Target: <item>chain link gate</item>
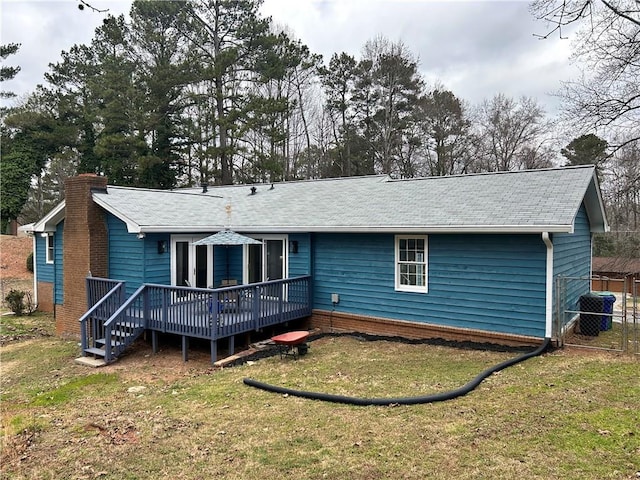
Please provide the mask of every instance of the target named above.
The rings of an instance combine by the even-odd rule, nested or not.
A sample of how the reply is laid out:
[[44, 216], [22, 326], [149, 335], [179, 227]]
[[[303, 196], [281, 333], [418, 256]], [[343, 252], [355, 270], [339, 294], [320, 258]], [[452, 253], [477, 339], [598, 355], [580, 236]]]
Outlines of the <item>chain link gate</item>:
[[[555, 286], [554, 335], [559, 347], [563, 345], [612, 351], [640, 354], [639, 312], [640, 304], [638, 298], [640, 291], [640, 281], [632, 282], [630, 277], [622, 279], [607, 279], [605, 284], [600, 277], [571, 277], [557, 276]], [[607, 291], [596, 290], [592, 287], [606, 285]]]
[[633, 344], [633, 353], [640, 356], [640, 280], [634, 280], [633, 285], [633, 293], [632, 314], [633, 336], [632, 340]]

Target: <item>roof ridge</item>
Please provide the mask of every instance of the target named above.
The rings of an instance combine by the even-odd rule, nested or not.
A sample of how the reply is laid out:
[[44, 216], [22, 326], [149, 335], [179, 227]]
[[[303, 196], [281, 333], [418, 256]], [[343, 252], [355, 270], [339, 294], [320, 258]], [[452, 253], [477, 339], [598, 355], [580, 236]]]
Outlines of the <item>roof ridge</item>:
[[[285, 185], [296, 184], [325, 182], [336, 181], [349, 181], [367, 179], [379, 179], [382, 181], [391, 180], [388, 174], [372, 174], [370, 175], [365, 175], [338, 177], [332, 177], [316, 179], [304, 179], [273, 182], [247, 183], [224, 185], [208, 185], [209, 188], [216, 189], [220, 189], [243, 188], [255, 186]], [[172, 189], [162, 189], [143, 187], [113, 185], [109, 184], [106, 189], [115, 189], [167, 193], [177, 193], [189, 195], [203, 195], [201, 186], [179, 187]], [[215, 195], [207, 195], [211, 197], [218, 197]]]
[[390, 179], [389, 182], [402, 182], [437, 179], [454, 178], [463, 178], [481, 176], [489, 176], [515, 174], [532, 173], [555, 171], [560, 171], [580, 169], [595, 169], [595, 165], [590, 164], [588, 165], [573, 165], [554, 167], [550, 167], [538, 169], [513, 170], [507, 171], [481, 172], [465, 173], [449, 175], [440, 175], [420, 177], [395, 179]]
[[[209, 187], [218, 189], [227, 188], [235, 188], [257, 186], [284, 185], [294, 184], [311, 183], [337, 181], [345, 181], [367, 179], [376, 179], [374, 178], [385, 179], [390, 177], [386, 174], [372, 174], [370, 175], [347, 176], [343, 177], [331, 177], [315, 179], [307, 179], [289, 180], [274, 182], [267, 182], [247, 183], [227, 185], [209, 185]], [[188, 188], [199, 188], [197, 187], [185, 187]]]
[[[164, 193], [175, 194], [188, 195], [207, 196], [213, 198], [225, 198], [218, 195], [214, 195], [203, 193], [200, 188], [199, 192], [187, 191], [181, 191], [178, 189], [157, 189], [142, 187], [125, 186], [113, 185], [107, 185], [107, 189], [101, 189], [92, 193], [100, 193], [105, 190], [108, 195], [109, 190], [115, 189], [116, 190], [123, 190], [141, 192]], [[196, 187], [186, 187], [189, 188], [198, 188]]]

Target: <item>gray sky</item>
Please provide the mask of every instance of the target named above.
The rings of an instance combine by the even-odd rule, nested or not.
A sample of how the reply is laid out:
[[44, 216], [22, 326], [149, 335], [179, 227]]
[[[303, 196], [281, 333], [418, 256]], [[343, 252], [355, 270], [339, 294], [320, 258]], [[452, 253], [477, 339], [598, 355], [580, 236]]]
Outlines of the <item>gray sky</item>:
[[[327, 63], [333, 53], [344, 51], [358, 58], [364, 43], [380, 34], [393, 41], [401, 40], [418, 58], [421, 72], [428, 82], [439, 82], [460, 98], [474, 104], [500, 93], [516, 98], [523, 95], [536, 98], [551, 115], [557, 109], [558, 99], [549, 95], [560, 87], [560, 81], [576, 77], [576, 70], [569, 64], [570, 41], [555, 37], [545, 40], [534, 38], [535, 33], [547, 33], [548, 27], [532, 18], [526, 1], [478, 0], [474, 1], [382, 0], [265, 0], [262, 11], [273, 18], [276, 24], [285, 26], [314, 52], [322, 54]], [[38, 83], [43, 83], [48, 64], [59, 62], [61, 50], [69, 51], [73, 44], [90, 44], [95, 28], [101, 24], [104, 14], [77, 9], [78, 0], [1, 0], [1, 19], [0, 41], [4, 44], [12, 42], [23, 44], [19, 53], [8, 57], [7, 65], [20, 65], [22, 70], [14, 80], [3, 83], [2, 88], [23, 95], [30, 93]], [[114, 0], [88, 0], [95, 8], [109, 8], [110, 14], [128, 13], [132, 1]]]

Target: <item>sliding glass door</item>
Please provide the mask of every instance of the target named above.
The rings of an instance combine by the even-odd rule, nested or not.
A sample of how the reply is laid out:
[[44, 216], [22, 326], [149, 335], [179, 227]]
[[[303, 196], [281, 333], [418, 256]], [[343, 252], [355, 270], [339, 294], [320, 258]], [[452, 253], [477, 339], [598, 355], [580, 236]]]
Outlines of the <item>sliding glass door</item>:
[[172, 236], [171, 260], [172, 268], [172, 285], [181, 286], [191, 286], [199, 288], [207, 288], [213, 284], [213, 246], [209, 245], [202, 245], [196, 246], [192, 243], [204, 237], [200, 236]]
[[264, 243], [257, 245], [247, 245], [245, 252], [245, 283], [254, 283], [282, 279], [287, 277], [287, 249], [286, 251], [287, 238], [282, 236], [264, 236], [262, 237], [254, 237]]

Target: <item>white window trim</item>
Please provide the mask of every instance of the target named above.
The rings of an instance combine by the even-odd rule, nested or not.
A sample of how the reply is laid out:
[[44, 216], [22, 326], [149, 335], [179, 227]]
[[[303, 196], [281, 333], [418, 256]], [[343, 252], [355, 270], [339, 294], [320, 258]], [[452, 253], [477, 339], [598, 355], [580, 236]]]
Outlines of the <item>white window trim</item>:
[[[395, 252], [394, 268], [395, 276], [395, 290], [397, 291], [419, 293], [428, 293], [428, 285], [429, 281], [428, 268], [428, 260], [429, 256], [428, 251], [428, 235], [395, 235], [395, 244], [394, 248]], [[420, 239], [424, 240], [425, 249], [424, 254], [424, 260], [423, 264], [425, 269], [425, 286], [402, 285], [400, 281], [400, 271], [399, 267], [400, 263], [399, 258], [399, 251], [400, 241], [405, 239]]]
[[[53, 234], [48, 233], [45, 237], [45, 256], [46, 264], [54, 264], [55, 258], [55, 247], [54, 238]], [[51, 242], [51, 245], [48, 244]]]

